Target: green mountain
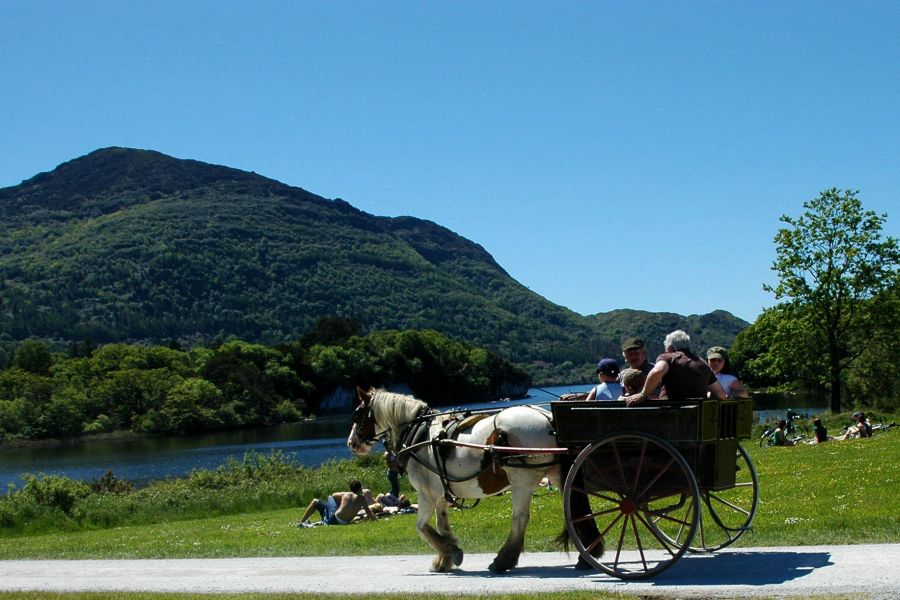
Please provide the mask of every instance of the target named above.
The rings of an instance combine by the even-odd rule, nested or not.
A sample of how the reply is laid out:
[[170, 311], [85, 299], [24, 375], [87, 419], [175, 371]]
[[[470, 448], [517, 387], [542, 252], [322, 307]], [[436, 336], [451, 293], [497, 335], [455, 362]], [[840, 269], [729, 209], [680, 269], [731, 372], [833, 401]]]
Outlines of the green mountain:
[[482, 247], [435, 223], [411, 217], [387, 218], [368, 214], [339, 199], [329, 200], [253, 173], [136, 149], [105, 148], [66, 163], [12, 187], [0, 189], [0, 332], [19, 340], [29, 337], [68, 340], [163, 342], [175, 338], [190, 343], [233, 337], [270, 344], [300, 337], [322, 317], [332, 315], [358, 319], [365, 329], [431, 329], [492, 349], [514, 362], [552, 365], [568, 361], [578, 365], [594, 361], [602, 354], [618, 355], [618, 341], [634, 333], [658, 340], [677, 323], [696, 336], [699, 346], [728, 343], [748, 324], [723, 311], [693, 317], [622, 310], [586, 317], [552, 303], [513, 280]]

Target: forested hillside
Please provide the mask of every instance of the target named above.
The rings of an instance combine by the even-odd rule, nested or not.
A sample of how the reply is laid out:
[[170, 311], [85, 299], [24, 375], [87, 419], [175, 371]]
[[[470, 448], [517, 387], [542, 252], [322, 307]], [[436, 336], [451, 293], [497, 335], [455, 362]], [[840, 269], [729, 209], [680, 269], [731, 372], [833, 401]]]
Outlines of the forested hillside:
[[726, 313], [687, 318], [625, 311], [585, 317], [548, 301], [512, 279], [482, 247], [437, 224], [411, 217], [389, 218], [370, 215], [341, 200], [330, 200], [252, 173], [168, 156], [151, 151], [107, 147], [0, 191], [0, 333], [18, 341], [31, 337], [64, 341], [89, 339], [96, 344], [129, 341], [164, 343], [174, 338], [188, 345], [236, 338], [273, 345], [296, 339], [323, 317], [331, 315], [360, 320], [364, 331], [391, 329], [432, 330], [494, 350], [506, 359], [549, 373], [560, 363], [587, 364], [602, 354], [617, 354], [621, 338], [635, 334], [660, 341], [670, 323], [682, 323], [697, 339], [698, 345], [727, 344], [748, 324]]

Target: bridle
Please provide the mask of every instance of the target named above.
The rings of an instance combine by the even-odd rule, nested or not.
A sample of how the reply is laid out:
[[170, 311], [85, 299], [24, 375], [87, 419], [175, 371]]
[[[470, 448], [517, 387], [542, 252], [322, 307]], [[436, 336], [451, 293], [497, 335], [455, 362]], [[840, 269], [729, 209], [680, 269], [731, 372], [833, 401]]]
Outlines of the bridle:
[[362, 404], [351, 414], [351, 422], [357, 437], [360, 441], [367, 445], [372, 445], [386, 437], [390, 430], [385, 430], [380, 433], [376, 431], [376, 424], [373, 410], [370, 404]]

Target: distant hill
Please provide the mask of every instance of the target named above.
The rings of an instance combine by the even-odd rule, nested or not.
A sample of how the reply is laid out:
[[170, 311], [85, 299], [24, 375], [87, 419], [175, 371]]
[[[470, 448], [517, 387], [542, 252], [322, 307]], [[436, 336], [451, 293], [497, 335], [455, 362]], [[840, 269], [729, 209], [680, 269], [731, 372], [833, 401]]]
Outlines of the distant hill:
[[482, 247], [437, 224], [412, 217], [387, 218], [368, 214], [339, 199], [329, 200], [253, 173], [136, 149], [103, 148], [11, 187], [0, 189], [0, 331], [16, 339], [34, 337], [95, 342], [178, 340], [196, 342], [233, 337], [270, 344], [298, 338], [325, 315], [357, 318], [365, 329], [431, 329], [490, 348], [516, 363], [590, 363], [602, 354], [618, 353], [620, 339], [636, 333], [656, 342], [675, 326], [687, 329], [701, 345], [728, 344], [747, 323], [723, 311], [693, 317], [622, 310], [586, 317], [544, 299], [511, 278]]

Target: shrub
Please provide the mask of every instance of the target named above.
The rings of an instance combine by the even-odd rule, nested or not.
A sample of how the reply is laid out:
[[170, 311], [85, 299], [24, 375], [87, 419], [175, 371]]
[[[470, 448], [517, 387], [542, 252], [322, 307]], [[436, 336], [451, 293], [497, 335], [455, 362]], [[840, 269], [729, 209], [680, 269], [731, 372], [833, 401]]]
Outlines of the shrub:
[[126, 494], [134, 491], [134, 487], [131, 482], [117, 478], [110, 469], [99, 479], [93, 481], [89, 484], [91, 492], [98, 494]]
[[32, 499], [39, 506], [50, 508], [57, 508], [69, 515], [77, 500], [87, 497], [91, 491], [90, 486], [82, 482], [59, 476], [38, 474], [39, 475], [24, 475], [25, 483], [21, 492], [23, 497]]

